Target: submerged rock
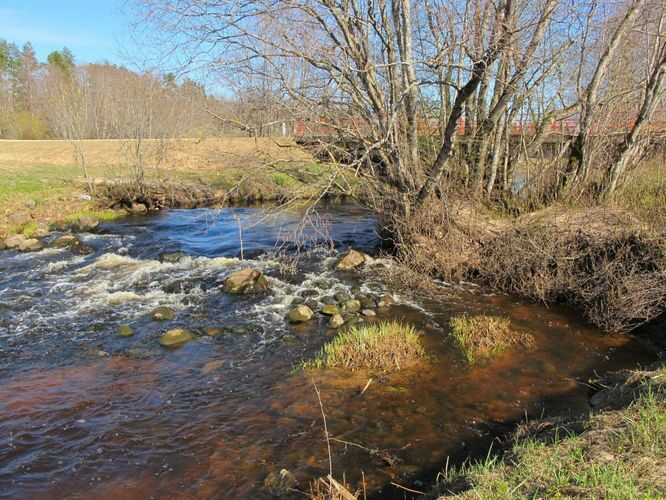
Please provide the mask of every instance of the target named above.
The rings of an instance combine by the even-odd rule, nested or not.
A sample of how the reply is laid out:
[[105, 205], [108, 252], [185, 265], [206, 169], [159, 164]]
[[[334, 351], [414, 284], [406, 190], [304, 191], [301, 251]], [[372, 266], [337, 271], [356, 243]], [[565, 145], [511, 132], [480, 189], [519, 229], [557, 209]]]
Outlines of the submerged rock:
[[289, 321], [293, 323], [297, 323], [309, 321], [313, 316], [313, 311], [308, 306], [304, 305], [300, 305], [290, 312], [288, 316]]
[[269, 286], [268, 281], [264, 275], [258, 269], [247, 268], [235, 272], [226, 279], [223, 286], [223, 290], [228, 293], [237, 294], [250, 294], [259, 293], [265, 291]]
[[26, 239], [20, 243], [18, 249], [22, 252], [32, 252], [39, 251], [45, 248], [45, 244], [39, 240], [34, 238]]
[[332, 328], [338, 328], [344, 325], [345, 322], [343, 318], [340, 314], [336, 314], [331, 317], [331, 318], [329, 322], [329, 326]]
[[71, 229], [76, 232], [89, 232], [95, 229], [99, 225], [99, 221], [94, 217], [90, 215], [84, 215], [74, 220], [74, 221], [71, 225]]
[[283, 469], [278, 472], [271, 472], [266, 478], [263, 485], [263, 490], [275, 496], [283, 496], [287, 494], [296, 487], [298, 483], [296, 478], [293, 473], [285, 469]]
[[193, 333], [185, 329], [178, 328], [170, 330], [163, 334], [160, 340], [160, 345], [167, 347], [178, 347], [194, 339], [195, 338]]
[[215, 337], [224, 334], [226, 331], [226, 329], [218, 327], [205, 327], [207, 328], [203, 328], [203, 332], [208, 336]]
[[366, 255], [358, 251], [352, 249], [348, 252], [338, 264], [336, 269], [343, 270], [352, 270], [357, 268], [363, 265], [366, 261]]
[[67, 247], [71, 247], [81, 242], [79, 240], [75, 235], [70, 234], [66, 234], [57, 238], [51, 242], [51, 246], [61, 248]]
[[129, 337], [133, 335], [134, 333], [133, 329], [128, 325], [120, 325], [118, 328], [118, 335], [122, 337]]
[[322, 314], [329, 316], [333, 316], [339, 314], [340, 310], [339, 310], [338, 306], [329, 304], [327, 304], [323, 306], [321, 310]]
[[152, 311], [151, 316], [153, 320], [158, 321], [165, 321], [172, 320], [175, 316], [176, 311], [172, 308], [164, 306], [160, 306]]

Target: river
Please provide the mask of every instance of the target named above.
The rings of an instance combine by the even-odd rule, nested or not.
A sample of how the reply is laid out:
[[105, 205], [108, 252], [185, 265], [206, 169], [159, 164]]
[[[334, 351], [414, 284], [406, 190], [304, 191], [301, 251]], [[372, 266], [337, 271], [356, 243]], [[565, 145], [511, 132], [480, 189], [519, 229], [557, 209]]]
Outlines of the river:
[[[74, 255], [64, 248], [26, 254], [9, 251], [0, 254], [0, 496], [20, 498], [270, 497], [261, 487], [267, 474], [284, 468], [294, 473], [302, 491], [309, 491], [308, 481], [328, 473], [328, 456], [315, 382], [320, 392], [330, 435], [334, 476], [359, 488], [363, 475], [369, 496], [404, 497], [390, 482], [423, 490], [450, 457], [484, 456], [495, 437], [523, 418], [575, 413], [587, 410], [589, 389], [584, 380], [596, 371], [629, 367], [655, 359], [652, 350], [632, 337], [603, 335], [565, 307], [547, 307], [488, 292], [471, 284], [451, 286], [440, 282], [440, 293], [417, 297], [388, 287], [380, 277], [391, 260], [376, 258], [359, 273], [339, 273], [334, 267], [342, 252], [351, 247], [376, 255], [378, 243], [372, 214], [355, 206], [322, 206], [302, 229], [302, 213], [297, 210], [275, 214], [260, 208], [208, 210], [169, 210], [143, 217], [131, 217], [103, 225], [97, 233], [81, 235], [84, 243], [97, 249], [91, 256]], [[290, 326], [284, 316], [302, 300], [318, 301], [337, 292], [352, 292], [358, 288], [369, 295], [393, 294], [398, 303], [366, 321], [398, 319], [414, 323], [421, 331], [429, 358], [395, 374], [330, 371], [311, 374], [297, 368], [335, 335], [322, 315], [304, 325]], [[449, 317], [462, 313], [503, 314], [537, 339], [534, 350], [511, 349], [490, 361], [471, 368], [448, 334]], [[255, 296], [229, 296], [220, 289], [226, 275], [243, 267], [258, 267], [270, 278], [270, 292]], [[199, 333], [195, 340], [177, 350], [159, 346], [161, 331], [181, 326]], [[156, 306], [174, 307], [177, 316], [169, 322], [154, 322], [149, 315]], [[136, 333], [125, 339], [116, 333], [121, 324], [130, 324]], [[161, 262], [160, 255], [183, 252], [178, 262]], [[225, 330], [214, 338], [202, 332], [211, 327]]]

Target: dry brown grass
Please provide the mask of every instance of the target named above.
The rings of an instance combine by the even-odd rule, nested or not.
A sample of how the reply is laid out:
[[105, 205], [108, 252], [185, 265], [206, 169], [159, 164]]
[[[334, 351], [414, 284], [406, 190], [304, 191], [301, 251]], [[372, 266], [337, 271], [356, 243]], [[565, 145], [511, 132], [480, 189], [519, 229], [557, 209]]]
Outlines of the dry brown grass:
[[[177, 139], [166, 141], [166, 146], [158, 140], [143, 140], [142, 151], [148, 165], [154, 165], [158, 155], [166, 153], [161, 165], [164, 169], [188, 172], [214, 171], [223, 168], [235, 168], [262, 165], [267, 163], [314, 162], [313, 157], [288, 140], [279, 140], [264, 138], [210, 138], [206, 139]], [[75, 164], [74, 143], [63, 140], [36, 140], [32, 141], [2, 140], [0, 144], [0, 170], [14, 170], [21, 167], [40, 165], [65, 166]], [[83, 148], [87, 163], [92, 167], [120, 166], [128, 162], [128, 141], [114, 140], [84, 140]]]

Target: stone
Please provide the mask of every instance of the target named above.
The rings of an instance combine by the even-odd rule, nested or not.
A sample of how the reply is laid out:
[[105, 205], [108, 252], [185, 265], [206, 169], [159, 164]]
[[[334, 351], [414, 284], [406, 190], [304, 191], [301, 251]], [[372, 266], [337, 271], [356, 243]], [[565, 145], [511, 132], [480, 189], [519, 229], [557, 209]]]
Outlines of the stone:
[[274, 496], [281, 497], [291, 492], [298, 484], [297, 480], [291, 472], [285, 469], [283, 469], [278, 472], [271, 472], [266, 478], [263, 484], [263, 490]]
[[94, 217], [90, 215], [83, 215], [74, 220], [71, 226], [73, 231], [78, 232], [89, 232], [95, 229], [99, 225], [99, 221]]
[[321, 312], [323, 314], [329, 316], [333, 316], [339, 314], [340, 310], [339, 310], [338, 306], [329, 304], [327, 304], [322, 307]]
[[32, 222], [32, 218], [29, 215], [21, 213], [16, 214], [10, 214], [7, 218], [7, 225], [17, 227], [24, 226]]
[[322, 303], [324, 304], [333, 305], [337, 305], [338, 303], [338, 301], [332, 296], [324, 296], [321, 300]]
[[133, 335], [134, 333], [133, 329], [128, 325], [120, 325], [118, 328], [118, 335], [122, 337], [129, 337]]
[[311, 299], [304, 302], [303, 304], [309, 307], [313, 310], [317, 309], [319, 305], [319, 303], [315, 300]]
[[374, 317], [376, 316], [376, 312], [374, 310], [370, 309], [363, 309], [361, 312], [362, 315], [368, 317]]
[[338, 270], [352, 270], [357, 268], [363, 265], [366, 261], [366, 255], [353, 249], [348, 252], [336, 266]]
[[183, 279], [177, 279], [169, 282], [162, 286], [162, 291], [168, 294], [186, 294], [190, 292], [196, 285]]
[[21, 234], [16, 234], [11, 236], [10, 236], [5, 239], [4, 242], [7, 248], [10, 249], [19, 248], [21, 244], [25, 241], [25, 237]]
[[158, 321], [165, 321], [172, 320], [175, 316], [175, 310], [172, 308], [164, 306], [160, 306], [152, 311], [151, 316], [153, 320]]
[[148, 210], [146, 206], [142, 203], [132, 203], [130, 209], [130, 213], [137, 215], [145, 214]]
[[319, 295], [319, 292], [315, 289], [306, 289], [300, 293], [300, 296], [306, 298], [315, 297]]
[[31, 199], [25, 202], [25, 206], [30, 210], [34, 210], [37, 206], [37, 202], [33, 199]]
[[338, 303], [343, 303], [353, 298], [347, 293], [345, 292], [338, 292], [334, 294], [334, 297]]
[[39, 251], [45, 248], [45, 244], [39, 240], [34, 238], [26, 239], [19, 245], [18, 249], [22, 252], [32, 252]]
[[51, 242], [51, 246], [60, 248], [73, 246], [79, 243], [79, 239], [75, 235], [67, 234], [57, 238]]
[[345, 322], [343, 318], [340, 314], [336, 314], [331, 317], [331, 318], [329, 322], [329, 326], [332, 328], [338, 328], [344, 325]]
[[379, 307], [387, 307], [395, 303], [395, 301], [393, 297], [389, 295], [384, 295], [379, 299], [378, 304]]
[[203, 331], [207, 336], [214, 337], [224, 334], [226, 331], [226, 329], [218, 327], [206, 327], [202, 329], [204, 330]]
[[82, 242], [78, 241], [78, 242], [70, 247], [71, 251], [76, 254], [81, 255], [89, 255], [95, 252], [96, 251], [94, 247], [87, 245], [83, 244]]
[[346, 301], [343, 306], [343, 310], [346, 312], [351, 313], [356, 313], [360, 311], [361, 309], [361, 302], [355, 299], [351, 299], [351, 300]]
[[361, 303], [361, 307], [364, 309], [373, 309], [377, 306], [375, 302], [369, 297], [361, 295], [362, 296], [357, 296], [356, 299]]
[[47, 225], [43, 223], [40, 223], [35, 231], [33, 232], [32, 237], [34, 238], [41, 239], [50, 236], [50, 232]]
[[183, 258], [187, 256], [185, 253], [178, 251], [177, 252], [165, 253], [159, 256], [158, 260], [163, 263], [177, 263]]
[[160, 340], [160, 345], [167, 347], [177, 347], [181, 346], [195, 338], [193, 333], [189, 331], [184, 329], [179, 328], [170, 330], [163, 334]]
[[237, 271], [225, 279], [223, 290], [228, 293], [237, 294], [250, 294], [259, 293], [265, 291], [269, 286], [268, 281], [264, 275], [257, 269], [248, 268]]
[[288, 316], [288, 320], [292, 323], [297, 323], [306, 322], [312, 319], [314, 313], [309, 307], [304, 305], [300, 305], [291, 311]]

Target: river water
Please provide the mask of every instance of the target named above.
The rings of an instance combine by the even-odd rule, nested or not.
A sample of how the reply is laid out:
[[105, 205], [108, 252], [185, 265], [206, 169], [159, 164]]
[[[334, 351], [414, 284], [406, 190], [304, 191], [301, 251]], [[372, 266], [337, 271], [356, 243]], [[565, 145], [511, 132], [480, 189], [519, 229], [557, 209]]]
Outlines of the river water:
[[[575, 413], [588, 409], [588, 388], [583, 381], [596, 370], [618, 369], [653, 360], [653, 352], [633, 338], [603, 335], [566, 309], [523, 302], [511, 297], [490, 294], [469, 284], [455, 287], [441, 284], [441, 293], [417, 298], [385, 286], [379, 271], [391, 262], [376, 258], [359, 273], [335, 272], [335, 262], [348, 246], [375, 253], [378, 243], [372, 214], [351, 206], [324, 206], [304, 225], [300, 211], [275, 215], [261, 209], [173, 210], [103, 225], [99, 232], [81, 237], [97, 251], [85, 257], [57, 248], [27, 255], [5, 250], [0, 256], [0, 496], [37, 498], [268, 497], [261, 487], [267, 474], [284, 468], [293, 472], [305, 492], [310, 481], [329, 472], [328, 456], [315, 382], [319, 389], [331, 437], [333, 475], [359, 488], [363, 475], [369, 496], [403, 496], [390, 482], [422, 490], [449, 458], [486, 454], [494, 436], [522, 418]], [[337, 292], [351, 292], [355, 286], [376, 297], [391, 292], [398, 303], [369, 320], [402, 319], [420, 327], [429, 358], [395, 374], [328, 371], [312, 374], [298, 370], [299, 361], [312, 357], [334, 334], [323, 316], [305, 325], [289, 326], [284, 317], [304, 297], [318, 301]], [[534, 350], [511, 349], [489, 362], [471, 368], [448, 335], [448, 318], [459, 313], [503, 314], [537, 339]], [[225, 277], [236, 269], [257, 266], [270, 278], [271, 292], [256, 296], [231, 297], [220, 290]], [[158, 338], [166, 328], [185, 327], [201, 334], [180, 349], [162, 349]], [[150, 312], [159, 305], [175, 308], [176, 317], [167, 323], [151, 321]], [[160, 254], [179, 251], [187, 255], [174, 263], [160, 262]], [[123, 339], [116, 334], [119, 324], [130, 324], [136, 335]], [[207, 327], [224, 328], [226, 333], [211, 338], [202, 332]], [[363, 395], [358, 394], [371, 377], [372, 381]]]

